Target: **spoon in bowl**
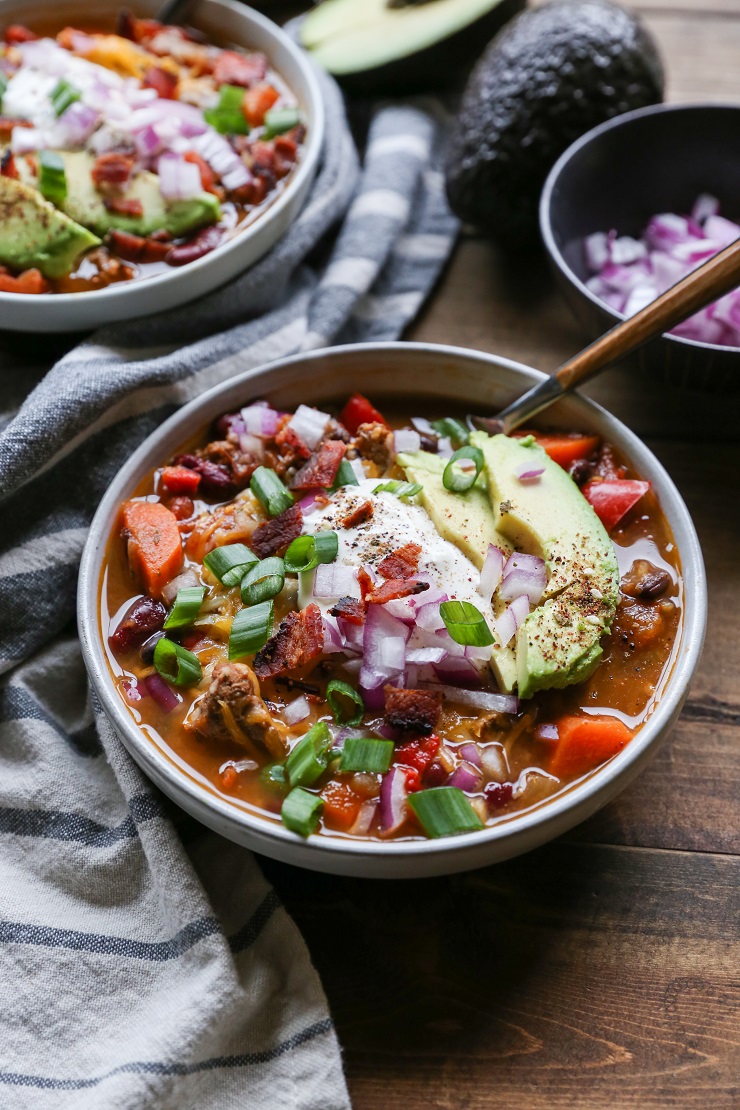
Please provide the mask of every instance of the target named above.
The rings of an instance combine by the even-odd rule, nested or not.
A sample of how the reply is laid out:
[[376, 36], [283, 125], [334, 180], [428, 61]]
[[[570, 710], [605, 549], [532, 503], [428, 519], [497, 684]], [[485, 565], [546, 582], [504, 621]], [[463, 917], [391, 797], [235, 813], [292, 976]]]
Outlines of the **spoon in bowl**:
[[469, 416], [469, 421], [473, 426], [492, 435], [499, 433], [507, 434], [575, 388], [589, 380], [606, 368], [670, 329], [740, 285], [740, 238], [692, 272], [640, 311], [617, 325], [560, 367], [552, 376], [529, 390], [494, 417]]

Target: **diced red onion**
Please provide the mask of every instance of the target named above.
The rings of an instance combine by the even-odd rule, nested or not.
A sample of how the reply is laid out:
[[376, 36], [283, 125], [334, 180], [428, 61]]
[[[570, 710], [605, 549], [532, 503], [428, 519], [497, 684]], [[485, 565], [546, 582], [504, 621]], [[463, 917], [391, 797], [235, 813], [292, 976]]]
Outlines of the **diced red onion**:
[[441, 682], [455, 687], [462, 686], [473, 686], [480, 683], [481, 679], [480, 673], [473, 663], [464, 658], [452, 658], [448, 655], [441, 663], [434, 665], [435, 674]]
[[440, 647], [425, 647], [407, 650], [406, 655], [406, 659], [407, 663], [418, 665], [431, 664], [439, 664], [444, 660], [447, 654], [444, 648]]
[[291, 726], [305, 719], [310, 713], [310, 706], [307, 698], [304, 694], [297, 697], [282, 710], [282, 716], [285, 723]]
[[39, 128], [28, 128], [16, 126], [12, 129], [10, 146], [13, 154], [21, 155], [43, 149], [49, 145], [48, 141], [49, 137], [48, 132]]
[[244, 164], [226, 139], [210, 128], [203, 134], [194, 137], [192, 146], [195, 151], [205, 159], [223, 183], [227, 189], [232, 190], [248, 183], [251, 179], [251, 175]]
[[344, 645], [343, 639], [335, 620], [329, 614], [323, 618], [324, 643], [323, 646], [323, 653], [328, 654], [344, 651]]
[[313, 588], [314, 597], [321, 599], [346, 597], [350, 596], [359, 598], [360, 590], [354, 569], [348, 566], [336, 563], [330, 564], [319, 564], [316, 569]]
[[503, 746], [499, 744], [488, 744], [483, 747], [481, 754], [481, 765], [485, 776], [489, 781], [502, 782], [508, 781], [510, 773], [506, 752]]
[[489, 712], [498, 712], [508, 714], [517, 714], [519, 703], [517, 696], [489, 692], [482, 690], [472, 690], [441, 686], [436, 688], [441, 691], [445, 699]]
[[505, 562], [505, 555], [495, 544], [490, 544], [481, 572], [478, 593], [485, 597], [490, 599], [502, 579]]
[[428, 419], [420, 417], [412, 417], [411, 422], [416, 430], [420, 433], [429, 436], [437, 437], [437, 434]]
[[365, 480], [366, 476], [363, 464], [360, 458], [355, 459], [349, 460], [349, 464], [352, 470], [359, 483]]
[[149, 694], [165, 713], [173, 711], [180, 703], [180, 697], [174, 692], [169, 684], [158, 673], [152, 673], [143, 680]]
[[136, 704], [149, 694], [145, 685], [135, 679], [133, 679], [123, 684], [124, 695], [129, 704]]
[[397, 831], [405, 822], [407, 815], [407, 801], [408, 793], [406, 783], [406, 773], [404, 769], [399, 767], [393, 767], [382, 777], [380, 790], [379, 805], [380, 828], [384, 834], [390, 835]]
[[480, 789], [482, 782], [482, 777], [479, 769], [464, 761], [451, 774], [448, 779], [448, 785], [456, 787], [466, 793], [473, 793]]
[[371, 691], [385, 682], [402, 674], [405, 666], [405, 649], [409, 631], [405, 624], [386, 612], [383, 606], [370, 604], [363, 629], [363, 662], [360, 679], [361, 687]]
[[238, 773], [257, 770], [259, 766], [258, 762], [252, 759], [243, 759], [241, 760], [229, 760], [224, 762], [219, 768], [219, 774], [223, 774], [229, 767]]
[[315, 449], [324, 434], [330, 418], [329, 414], [321, 412], [308, 406], [300, 404], [287, 424], [311, 450]]
[[[584, 240], [584, 252], [587, 269], [591, 275], [586, 283], [590, 291], [612, 309], [629, 317], [638, 312], [698, 266], [740, 237], [740, 225], [720, 216], [717, 198], [703, 194], [697, 198], [689, 218], [671, 213], [655, 215], [649, 222], [640, 241], [616, 235], [615, 231], [594, 233]], [[672, 329], [672, 334], [696, 341], [729, 347], [740, 347], [740, 314], [732, 310], [740, 304], [740, 288], [728, 294], [730, 309], [726, 298], [703, 309]]]
[[[241, 416], [247, 431], [252, 435], [273, 434], [263, 432], [263, 421], [264, 415], [267, 409], [267, 402], [263, 401], [257, 401], [241, 410]], [[277, 413], [273, 413], [277, 424]]]
[[534, 733], [536, 739], [542, 741], [555, 741], [559, 740], [559, 734], [557, 726], [553, 724], [543, 723], [537, 726]]
[[174, 201], [191, 199], [202, 192], [202, 185], [200, 171], [197, 165], [171, 153], [165, 153], [160, 156], [157, 165], [160, 190], [166, 200]]
[[259, 438], [246, 432], [239, 434], [239, 445], [242, 452], [257, 459], [262, 459], [264, 456], [264, 446], [263, 441]]
[[528, 483], [538, 481], [545, 469], [545, 465], [533, 460], [526, 460], [517, 464], [514, 468], [514, 474], [520, 483]]
[[421, 439], [418, 431], [407, 429], [401, 429], [394, 432], [394, 452], [397, 454], [404, 452], [415, 452], [421, 449]]
[[515, 598], [494, 623], [494, 628], [503, 647], [507, 646], [520, 626], [529, 614], [530, 604], [528, 596], [523, 593]]
[[543, 595], [547, 581], [546, 566], [544, 560], [539, 557], [524, 553], [513, 553], [506, 562], [503, 572], [503, 579], [498, 591], [500, 599], [510, 601], [522, 595], [526, 595], [531, 605], [537, 605]]
[[405, 623], [411, 625], [415, 624], [417, 613], [417, 609], [413, 602], [413, 598], [401, 598], [392, 600], [384, 604], [385, 610], [397, 619], [401, 620]]
[[99, 122], [99, 114], [92, 108], [79, 101], [75, 101], [66, 109], [58, 119], [55, 126], [55, 130], [60, 149], [70, 149], [83, 146]]
[[297, 503], [301, 510], [304, 517], [315, 511], [320, 507], [319, 498], [324, 496], [322, 491], [314, 491], [301, 498]]
[[373, 799], [368, 799], [362, 803], [357, 817], [349, 832], [354, 835], [362, 836], [366, 836], [372, 826], [378, 806], [378, 802]]
[[460, 746], [458, 750], [460, 756], [466, 761], [477, 767], [481, 767], [481, 755], [477, 745], [471, 741]]
[[200, 585], [200, 581], [194, 569], [188, 568], [165, 585], [161, 591], [163, 600], [168, 604], [174, 602], [178, 592], [181, 589]]
[[[441, 616], [439, 608], [440, 602], [436, 601], [429, 604], [426, 604], [419, 607], [417, 617], [417, 627], [427, 631], [433, 632], [445, 628], [444, 622]], [[443, 600], [447, 600], [446, 596]]]
[[454, 452], [451, 440], [447, 437], [443, 437], [438, 440], [437, 449], [437, 454], [443, 458], [451, 458]]

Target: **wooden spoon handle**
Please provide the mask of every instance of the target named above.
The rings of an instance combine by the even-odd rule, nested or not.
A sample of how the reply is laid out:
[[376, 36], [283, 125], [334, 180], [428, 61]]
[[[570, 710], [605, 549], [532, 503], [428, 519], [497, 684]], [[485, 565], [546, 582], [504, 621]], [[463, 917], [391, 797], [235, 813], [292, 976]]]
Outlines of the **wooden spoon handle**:
[[740, 238], [672, 287], [633, 316], [617, 325], [562, 366], [554, 375], [564, 390], [571, 390], [588, 380], [606, 366], [628, 355], [649, 341], [670, 329], [740, 285]]

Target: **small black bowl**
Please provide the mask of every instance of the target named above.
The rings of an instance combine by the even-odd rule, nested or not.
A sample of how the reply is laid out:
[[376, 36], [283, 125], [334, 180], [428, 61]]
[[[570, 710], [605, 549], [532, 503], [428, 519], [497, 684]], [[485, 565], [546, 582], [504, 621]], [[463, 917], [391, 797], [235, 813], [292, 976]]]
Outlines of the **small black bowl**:
[[[540, 200], [540, 228], [556, 279], [574, 314], [592, 339], [626, 317], [608, 306], [586, 287], [587, 273], [583, 248], [584, 238], [593, 232], [614, 230], [638, 238], [652, 215], [665, 212], [688, 214], [699, 194], [709, 193], [719, 198], [721, 214], [736, 220], [740, 217], [740, 105], [658, 105], [627, 113], [598, 126], [572, 144], [551, 169]], [[631, 356], [631, 364], [672, 386], [727, 395], [740, 390], [740, 348], [723, 347], [665, 334]]]

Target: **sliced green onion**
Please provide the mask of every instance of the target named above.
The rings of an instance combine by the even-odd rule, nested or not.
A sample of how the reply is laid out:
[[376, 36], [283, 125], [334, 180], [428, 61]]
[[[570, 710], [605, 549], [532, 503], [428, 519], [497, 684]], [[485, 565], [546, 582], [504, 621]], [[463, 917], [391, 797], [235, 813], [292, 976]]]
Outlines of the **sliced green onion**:
[[156, 644], [153, 656], [153, 663], [160, 676], [172, 684], [178, 686], [193, 686], [200, 682], [202, 675], [202, 669], [198, 657], [181, 645], [163, 637]]
[[458, 419], [448, 417], [430, 422], [434, 429], [441, 437], [450, 439], [455, 447], [459, 447], [467, 444], [469, 439], [470, 431], [466, 424]]
[[440, 614], [449, 633], [453, 640], [461, 645], [486, 646], [494, 644], [494, 639], [483, 615], [477, 607], [471, 603], [464, 601], [453, 600], [440, 603]]
[[385, 773], [389, 769], [393, 755], [394, 743], [390, 740], [361, 737], [349, 737], [345, 740], [339, 767], [339, 771], [358, 772]]
[[334, 491], [341, 487], [351, 485], [359, 485], [359, 481], [356, 474], [350, 463], [347, 459], [342, 459], [339, 466], [335, 479], [329, 490]]
[[329, 761], [329, 753], [332, 743], [332, 738], [325, 721], [319, 721], [306, 733], [288, 755], [285, 764], [289, 782], [293, 786], [311, 786], [325, 770]]
[[[337, 679], [329, 681], [326, 690], [326, 699], [337, 722], [352, 727], [358, 725], [362, 719], [364, 711], [364, 704], [361, 695], [347, 683]], [[352, 704], [348, 706], [342, 702], [349, 700]]]
[[331, 563], [336, 559], [338, 551], [338, 534], [333, 531], [326, 531], [310, 535], [300, 536], [291, 543], [285, 555], [285, 569], [292, 573], [303, 573], [314, 569], [320, 563]]
[[219, 102], [215, 107], [204, 110], [203, 114], [207, 123], [223, 134], [248, 134], [250, 130], [249, 125], [242, 110], [242, 106], [245, 90], [238, 86], [222, 85], [219, 91]]
[[81, 92], [62, 77], [50, 94], [50, 100], [56, 116], [58, 117], [73, 103], [81, 99]]
[[434, 838], [483, 829], [483, 823], [462, 791], [455, 787], [437, 787], [420, 791], [409, 795], [408, 802], [427, 834]]
[[165, 630], [180, 628], [192, 624], [202, 604], [206, 591], [205, 586], [193, 586], [178, 590], [175, 602], [163, 625]]
[[245, 607], [239, 610], [233, 620], [229, 637], [228, 654], [229, 660], [236, 660], [259, 651], [269, 639], [272, 630], [274, 611], [273, 600], [268, 600], [252, 606]]
[[39, 190], [45, 198], [55, 204], [63, 201], [67, 194], [67, 184], [64, 163], [60, 155], [52, 151], [41, 151], [38, 156], [39, 164], [39, 177], [38, 182]]
[[285, 578], [285, 569], [283, 559], [276, 556], [267, 558], [259, 562], [246, 574], [241, 583], [241, 598], [245, 605], [254, 605], [274, 597], [282, 590]]
[[265, 766], [260, 773], [260, 778], [264, 784], [279, 792], [283, 792], [287, 791], [289, 787], [285, 765], [282, 763], [272, 763]]
[[[456, 451], [449, 460], [443, 473], [443, 484], [446, 489], [453, 492], [464, 492], [472, 487], [482, 471], [484, 464], [484, 458], [483, 453], [479, 448], [471, 446], [464, 446]], [[457, 464], [460, 459], [471, 459], [475, 465], [475, 470], [462, 470]]]
[[258, 557], [247, 547], [243, 544], [228, 544], [214, 549], [204, 556], [204, 564], [215, 577], [226, 587], [232, 587], [238, 585], [245, 574], [249, 570], [259, 562]]
[[6, 75], [0, 71], [0, 112], [2, 109], [2, 98], [6, 90], [7, 90], [8, 80]]
[[266, 112], [264, 118], [265, 129], [264, 137], [268, 139], [291, 130], [299, 124], [301, 119], [299, 110], [295, 107], [281, 107], [271, 109]]
[[323, 804], [322, 798], [299, 787], [293, 789], [284, 800], [281, 811], [281, 819], [286, 827], [302, 836], [307, 837], [317, 828]]
[[380, 492], [387, 492], [393, 494], [401, 500], [407, 500], [412, 498], [422, 491], [423, 487], [422, 484], [406, 482], [398, 480], [391, 480], [380, 484], [373, 489], [373, 494], [377, 494]]
[[288, 491], [280, 479], [274, 471], [264, 466], [260, 466], [254, 472], [250, 480], [250, 489], [271, 516], [276, 516], [294, 504], [295, 499], [292, 493]]

